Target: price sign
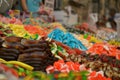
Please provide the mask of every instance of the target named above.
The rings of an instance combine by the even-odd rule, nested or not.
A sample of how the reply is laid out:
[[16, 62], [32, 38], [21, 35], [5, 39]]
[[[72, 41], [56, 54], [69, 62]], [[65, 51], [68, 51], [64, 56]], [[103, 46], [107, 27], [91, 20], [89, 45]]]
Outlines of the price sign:
[[53, 11], [54, 9], [54, 4], [55, 0], [45, 0], [45, 8], [48, 10]]

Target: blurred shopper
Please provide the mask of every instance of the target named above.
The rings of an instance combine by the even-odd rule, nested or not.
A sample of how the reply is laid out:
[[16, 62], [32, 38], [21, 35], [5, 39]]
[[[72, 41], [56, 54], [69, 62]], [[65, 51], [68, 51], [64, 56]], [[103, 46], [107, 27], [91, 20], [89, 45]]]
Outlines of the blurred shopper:
[[113, 30], [116, 30], [116, 28], [117, 30], [116, 23], [114, 20], [116, 12], [116, 10], [114, 9], [110, 9], [109, 14], [110, 17], [108, 19], [108, 23], [109, 21], [111, 25]]
[[21, 3], [23, 11], [27, 12], [25, 13], [32, 12], [37, 12], [39, 10], [40, 6], [44, 5], [43, 4], [42, 0], [21, 0]]

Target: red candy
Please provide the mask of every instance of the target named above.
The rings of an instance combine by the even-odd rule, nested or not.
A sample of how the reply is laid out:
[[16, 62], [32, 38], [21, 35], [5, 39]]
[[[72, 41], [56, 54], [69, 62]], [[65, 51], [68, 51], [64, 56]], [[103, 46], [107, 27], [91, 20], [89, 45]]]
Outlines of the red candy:
[[[67, 62], [66, 63], [62, 60], [58, 60], [60, 61], [55, 62], [53, 66], [49, 66], [46, 70], [48, 74], [49, 73], [51, 72], [52, 74], [54, 68], [54, 71], [67, 72], [67, 73], [71, 71], [77, 71], [75, 72], [82, 70], [80, 68], [80, 64], [72, 62], [73, 61]], [[52, 69], [52, 73], [51, 71]], [[83, 68], [83, 67], [82, 66], [82, 68]], [[85, 67], [84, 68], [85, 70]]]
[[100, 72], [96, 72], [94, 71], [90, 73], [89, 78], [88, 80], [112, 80], [109, 78], [107, 78], [103, 76]]
[[118, 59], [120, 59], [119, 55], [120, 51], [120, 50], [119, 50], [114, 46], [107, 44], [101, 43], [97, 43], [93, 45], [88, 51], [88, 53], [95, 54], [100, 54], [98, 55], [105, 54], [109, 56], [113, 56], [117, 58]]
[[81, 54], [82, 52], [82, 51], [76, 48], [75, 49], [71, 49], [70, 47], [60, 42], [56, 41], [53, 41], [59, 46], [60, 46], [65, 49], [68, 54]]

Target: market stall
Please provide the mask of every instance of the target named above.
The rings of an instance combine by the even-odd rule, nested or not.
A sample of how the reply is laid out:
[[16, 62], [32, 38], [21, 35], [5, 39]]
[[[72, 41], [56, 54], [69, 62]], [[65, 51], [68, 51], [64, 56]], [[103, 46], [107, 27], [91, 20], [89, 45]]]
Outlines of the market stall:
[[[94, 30], [90, 29], [92, 25], [86, 22], [80, 24], [72, 25], [64, 25], [59, 22], [53, 20], [53, 17], [49, 16], [46, 11], [42, 8], [40, 11], [39, 16], [35, 17], [31, 16], [34, 14], [38, 14], [39, 13], [24, 14], [20, 15], [18, 11], [12, 11], [12, 10], [8, 13], [10, 17], [6, 17], [2, 15], [0, 15], [0, 80], [120, 80], [120, 43], [117, 32], [111, 29], [105, 28], [97, 28]], [[50, 6], [48, 5], [46, 4], [46, 6]]]

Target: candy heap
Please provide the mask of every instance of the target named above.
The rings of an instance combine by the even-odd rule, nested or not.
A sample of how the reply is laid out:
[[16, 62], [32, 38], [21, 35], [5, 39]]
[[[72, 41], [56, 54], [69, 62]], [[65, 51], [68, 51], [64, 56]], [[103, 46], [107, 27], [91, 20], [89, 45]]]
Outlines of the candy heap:
[[120, 72], [120, 60], [118, 60], [113, 57], [112, 57], [105, 55], [101, 54], [103, 55], [97, 55], [99, 54], [94, 55], [83, 53], [80, 54], [79, 55], [77, 54], [73, 54], [69, 55], [67, 59], [65, 60], [68, 61], [72, 61], [77, 62], [81, 64], [83, 64], [88, 68], [90, 68], [95, 71], [103, 71], [104, 75], [107, 77], [109, 77], [113, 79], [114, 80], [119, 80], [120, 78], [119, 74], [120, 74], [119, 70]]
[[42, 40], [28, 40], [24, 39], [21, 41], [22, 45], [25, 47], [22, 51], [22, 55], [21, 53], [18, 59], [18, 61], [20, 61], [28, 64], [34, 67], [35, 69], [36, 70], [45, 71], [46, 67], [49, 65], [54, 63], [54, 61], [58, 60], [53, 56], [55, 55], [52, 55], [50, 48], [50, 43], [46, 41], [41, 39]]
[[41, 36], [41, 37], [46, 36], [47, 36], [47, 32], [45, 31], [43, 31], [45, 30], [39, 27], [27, 25], [27, 26], [24, 27], [26, 31], [30, 33], [31, 34], [37, 34]]
[[71, 34], [69, 32], [65, 33], [59, 29], [55, 29], [55, 30], [51, 32], [48, 36], [50, 38], [61, 42], [67, 45], [68, 46], [70, 46], [72, 48], [77, 48], [83, 50], [87, 50], [87, 48], [78, 40]]
[[103, 76], [102, 72], [98, 72], [92, 71], [94, 72], [91, 72], [89, 77], [88, 80], [99, 80], [97, 79], [102, 80], [112, 80], [109, 78], [107, 78]]
[[53, 55], [55, 55], [56, 58], [60, 59], [64, 59], [69, 55], [66, 50], [66, 48], [65, 50], [62, 46], [58, 45], [54, 42], [53, 42], [51, 46], [51, 51]]
[[[13, 72], [16, 74], [16, 78], [21, 77], [25, 77], [24, 80], [34, 80], [37, 76], [38, 80], [64, 80], [62, 79], [69, 80], [98, 80], [96, 79], [103, 80], [120, 80], [120, 50], [118, 41], [117, 43], [110, 41], [109, 43], [114, 44], [115, 46], [107, 44], [107, 43], [102, 43], [102, 40], [100, 40], [95, 37], [91, 36], [93, 34], [87, 33], [91, 31], [89, 31], [88, 24], [84, 23], [80, 26], [77, 26], [77, 32], [79, 28], [85, 34], [81, 36], [79, 34], [78, 36], [74, 34], [68, 32], [64, 32], [62, 31], [66, 31], [62, 26], [61, 24], [57, 23], [47, 23], [45, 24], [40, 21], [32, 19], [28, 19], [30, 20], [27, 22], [32, 22], [31, 25], [19, 25], [14, 23], [18, 22], [17, 19], [13, 18], [12, 19], [8, 19], [10, 21], [6, 22], [7, 18], [0, 22], [4, 22], [5, 24], [0, 23], [0, 57], [8, 61], [1, 60], [0, 58], [0, 73], [6, 71], [6, 73], [10, 71], [12, 74]], [[41, 72], [46, 72], [51, 74], [46, 74]], [[12, 71], [10, 70], [15, 69]], [[50, 33], [49, 35], [47, 34]], [[98, 37], [99, 39], [99, 34]], [[48, 36], [49, 38], [46, 37]], [[109, 39], [104, 39], [107, 40]], [[33, 70], [35, 71], [30, 71]]]
[[12, 30], [14, 35], [18, 37], [23, 37], [27, 34], [29, 33], [24, 29], [24, 25], [11, 24], [9, 26], [11, 30]]
[[21, 25], [22, 24], [21, 20], [18, 19], [14, 17], [12, 18], [8, 18], [1, 15], [0, 16], [0, 22], [7, 24], [11, 24], [9, 23], [14, 24], [20, 24]]
[[[3, 59], [0, 58], [0, 74], [3, 75], [5, 78], [10, 78], [10, 80], [12, 80], [11, 78], [15, 78], [13, 80], [18, 80], [19, 77], [24, 77], [28, 75], [31, 74], [33, 69], [35, 69], [33, 67], [26, 64], [18, 61], [6, 61]], [[1, 73], [1, 69], [2, 69], [2, 73]], [[4, 79], [1, 79], [1, 80], [4, 80]], [[7, 75], [5, 76], [5, 75]], [[13, 77], [13, 76], [15, 76]], [[4, 74], [3, 73], [4, 73]], [[12, 75], [11, 74], [12, 74]], [[10, 75], [11, 75], [11, 76]], [[10, 76], [10, 77], [9, 76]], [[1, 77], [0, 77], [1, 78]]]
[[98, 30], [96, 34], [96, 37], [100, 39], [108, 41], [112, 39], [115, 39], [117, 37], [117, 33], [115, 31], [111, 31], [102, 29], [100, 30]]
[[113, 39], [107, 42], [110, 44], [113, 45], [120, 47], [120, 40], [117, 40]]
[[79, 35], [73, 34], [76, 38], [82, 42], [85, 47], [87, 47], [88, 50], [93, 44], [89, 41], [91, 38], [91, 36], [88, 36], [86, 37], [82, 35]]
[[10, 24], [9, 26], [11, 30], [12, 30], [14, 35], [20, 37], [26, 38], [29, 39], [34, 39], [35, 40], [40, 38], [38, 37], [42, 37], [47, 36], [47, 32], [45, 31], [43, 31], [45, 30], [41, 28], [36, 26], [26, 25], [27, 26], [22, 25], [18, 25]]
[[0, 63], [0, 80], [18, 80], [18, 75], [17, 71], [5, 65]]
[[23, 63], [15, 61], [9, 61], [11, 62], [1, 63], [0, 64], [0, 79], [2, 80], [7, 79], [14, 80], [18, 80], [20, 76], [21, 77], [24, 77], [20, 80], [35, 80], [33, 79], [37, 80], [35, 79], [40, 80], [64, 80], [62, 79], [69, 80], [97, 80], [99, 77], [99, 80], [112, 80], [103, 76], [105, 75], [102, 74], [102, 72], [97, 72], [93, 71], [91, 72], [86, 70], [78, 72], [75, 72], [71, 71], [68, 73], [62, 73], [56, 72], [52, 74], [46, 74], [41, 72], [35, 71], [31, 71], [32, 69], [32, 67]]
[[71, 71], [76, 71], [76, 72], [84, 70], [85, 70], [87, 69], [83, 66], [85, 65], [81, 65], [77, 63], [71, 62], [66, 62], [66, 63], [62, 60], [58, 60], [60, 61], [55, 62], [53, 66], [50, 66], [46, 69], [47, 73], [52, 73], [56, 71], [63, 72], [67, 72], [67, 73]]
[[6, 28], [7, 25], [5, 25], [1, 23], [0, 24], [0, 37], [12, 36], [13, 35], [12, 30], [11, 31], [9, 27]]
[[36, 71], [37, 70], [45, 71], [45, 68], [49, 65], [53, 64], [55, 60], [56, 62], [57, 58], [56, 59], [52, 53], [51, 54], [50, 45], [49, 47], [50, 43], [47, 41], [44, 40], [46, 39], [36, 40], [29, 40], [18, 37], [14, 37], [13, 36], [9, 37], [6, 37], [4, 42], [2, 43], [3, 45], [4, 46], [0, 48], [0, 57], [8, 61], [14, 60], [18, 61], [17, 60], [28, 64], [34, 67]]
[[17, 60], [18, 56], [19, 56], [20, 52], [19, 50], [23, 49], [23, 47], [20, 43], [21, 38], [15, 37], [9, 37], [5, 38], [5, 40], [2, 45], [4, 46], [0, 48], [0, 58], [2, 58], [9, 61], [10, 60]]
[[[83, 52], [85, 51], [82, 51], [76, 48], [73, 49], [66, 45], [60, 42], [56, 41], [54, 41], [56, 45], [61, 47], [69, 54], [81, 54]], [[67, 57], [67, 56], [66, 55], [66, 57]]]
[[2, 46], [3, 41], [1, 37], [0, 38], [0, 49]]
[[113, 56], [117, 58], [118, 59], [120, 59], [120, 50], [119, 50], [114, 46], [107, 44], [101, 43], [97, 43], [93, 45], [88, 51], [88, 53], [95, 54], [100, 54], [98, 55], [104, 54], [109, 56]]
[[[66, 80], [97, 80], [99, 77], [99, 80], [112, 80], [109, 78], [104, 77], [104, 75], [102, 71], [97, 72], [95, 71], [87, 70], [87, 67], [86, 69], [84, 65], [80, 65], [79, 63], [75, 63], [71, 61], [69, 62], [65, 62], [62, 60], [58, 60], [60, 61], [55, 62], [53, 66], [50, 66], [46, 69], [47, 73], [50, 73], [48, 74], [53, 73], [58, 73], [62, 72], [61, 76], [63, 73], [64, 77], [62, 77]], [[72, 74], [68, 77], [67, 76], [67, 72], [68, 74]], [[76, 74], [80, 75], [75, 77]], [[60, 75], [59, 74], [57, 78], [59, 78]], [[72, 71], [75, 73], [70, 72]], [[73, 76], [74, 74], [74, 78]], [[79, 72], [80, 71], [82, 72]]]

